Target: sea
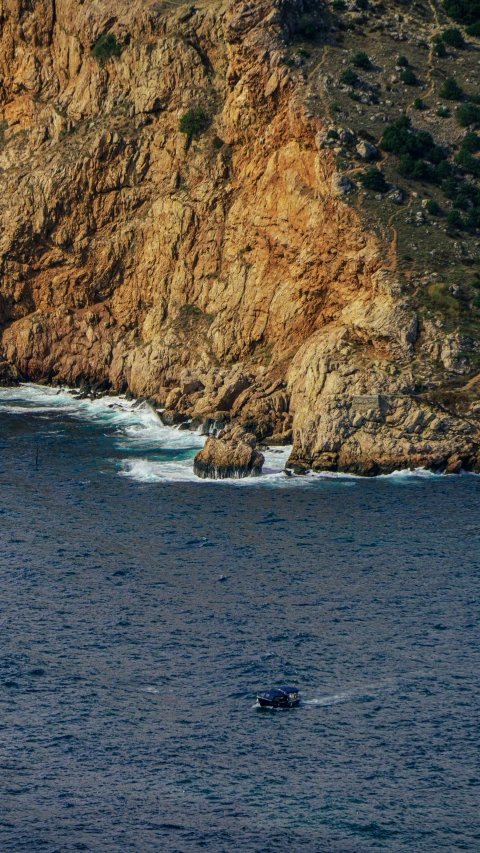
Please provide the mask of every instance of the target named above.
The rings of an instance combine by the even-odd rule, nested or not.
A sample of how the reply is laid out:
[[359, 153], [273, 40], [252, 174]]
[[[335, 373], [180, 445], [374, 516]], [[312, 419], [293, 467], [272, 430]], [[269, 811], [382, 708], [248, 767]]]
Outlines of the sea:
[[[200, 481], [193, 474], [193, 457], [205, 440], [199, 434], [165, 428], [152, 408], [120, 398], [78, 399], [67, 390], [27, 385], [0, 390], [0, 850], [4, 853], [194, 853], [371, 853], [480, 852], [480, 478], [474, 475], [436, 476], [421, 470], [372, 479], [327, 475], [288, 477], [282, 472], [290, 449], [269, 449], [261, 478], [237, 481]], [[256, 692], [294, 682], [302, 694], [298, 709], [259, 710]]]

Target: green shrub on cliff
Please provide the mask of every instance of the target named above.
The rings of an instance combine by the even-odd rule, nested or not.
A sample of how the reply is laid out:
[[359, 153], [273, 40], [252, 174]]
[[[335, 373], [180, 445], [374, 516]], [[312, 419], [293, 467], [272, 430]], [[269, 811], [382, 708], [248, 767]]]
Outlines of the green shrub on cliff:
[[344, 85], [350, 86], [354, 86], [357, 82], [358, 78], [356, 73], [350, 67], [341, 73], [340, 78], [340, 82]]
[[462, 141], [461, 148], [473, 153], [480, 151], [480, 137], [477, 133], [473, 132], [468, 132]]
[[480, 174], [480, 160], [472, 155], [467, 149], [461, 148], [455, 157], [455, 162], [466, 172], [478, 177]]
[[445, 81], [439, 91], [439, 97], [449, 100], [460, 100], [463, 96], [463, 90], [458, 84], [453, 77], [448, 77]]
[[418, 81], [416, 76], [412, 69], [408, 67], [403, 70], [400, 74], [400, 79], [404, 84], [409, 85], [417, 85]]
[[443, 5], [447, 15], [458, 23], [465, 24], [473, 24], [480, 20], [480, 0], [445, 0]]
[[445, 45], [442, 41], [438, 41], [434, 43], [433, 47], [433, 51], [438, 57], [443, 58], [447, 55], [447, 51]]
[[311, 14], [303, 14], [298, 22], [296, 29], [298, 35], [310, 41], [314, 40], [318, 35], [320, 28], [320, 24], [315, 15]]
[[381, 148], [385, 151], [400, 156], [408, 154], [415, 159], [423, 157], [429, 157], [435, 146], [433, 139], [430, 133], [423, 131], [416, 132], [411, 126], [411, 119], [404, 114], [392, 124], [387, 127], [380, 143]]
[[429, 214], [435, 216], [439, 216], [441, 212], [440, 205], [433, 199], [429, 199], [426, 205], [426, 209]]
[[450, 227], [457, 228], [463, 228], [463, 220], [460, 213], [456, 208], [448, 213], [447, 218], [447, 222]]
[[457, 49], [464, 49], [465, 43], [461, 31], [457, 28], [449, 28], [443, 32], [442, 37], [443, 41], [448, 45]]
[[372, 66], [368, 54], [363, 51], [359, 51], [354, 54], [352, 58], [352, 62], [354, 66], [365, 70], [369, 70]]
[[91, 53], [96, 60], [102, 67], [113, 57], [120, 57], [122, 50], [122, 45], [117, 40], [114, 34], [109, 33], [101, 35], [91, 47]]
[[360, 176], [360, 180], [364, 187], [369, 190], [380, 193], [385, 193], [388, 189], [388, 185], [382, 172], [374, 167], [369, 169], [363, 174]]
[[455, 117], [458, 124], [463, 127], [467, 127], [471, 125], [475, 125], [480, 123], [480, 107], [471, 103], [463, 104], [456, 110]]
[[206, 129], [208, 125], [208, 117], [204, 109], [200, 107], [190, 109], [181, 117], [179, 124], [179, 130], [188, 136], [189, 140], [198, 135]]

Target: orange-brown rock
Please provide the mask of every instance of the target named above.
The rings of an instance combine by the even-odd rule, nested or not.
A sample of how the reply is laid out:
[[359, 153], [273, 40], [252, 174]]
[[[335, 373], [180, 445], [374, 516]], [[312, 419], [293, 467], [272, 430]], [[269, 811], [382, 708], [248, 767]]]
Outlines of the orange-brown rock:
[[[0, 220], [0, 358], [31, 380], [79, 384], [81, 379], [154, 400], [168, 408], [166, 418], [231, 418], [259, 437], [294, 438], [293, 458], [305, 466], [365, 467], [369, 460], [396, 459], [402, 464], [451, 456], [455, 451], [472, 461], [477, 451], [475, 428], [452, 416], [435, 429], [423, 404], [409, 396], [414, 383], [411, 367], [418, 330], [417, 318], [391, 270], [376, 235], [365, 227], [358, 212], [348, 204], [349, 181], [338, 174], [319, 119], [310, 118], [301, 101], [302, 71], [285, 63], [285, 40], [303, 14], [323, 15], [317, 0], [203, 0], [196, 5], [142, 0], [108, 0], [79, 4], [70, 0], [5, 0], [0, 35]], [[354, 398], [366, 394], [394, 395], [395, 401], [380, 420], [355, 414]], [[190, 107], [202, 107], [210, 122], [205, 132], [191, 139], [179, 131], [179, 120]], [[121, 54], [100, 65], [91, 54], [91, 43], [108, 30], [123, 47]], [[442, 359], [455, 371], [461, 346], [440, 347], [425, 333], [421, 343], [426, 360]]]
[[215, 437], [209, 437], [201, 451], [196, 454], [194, 461], [194, 472], [199, 478], [222, 479], [232, 478], [237, 479], [261, 475], [264, 462], [264, 455], [257, 450], [255, 435], [247, 432], [239, 426], [227, 427]]

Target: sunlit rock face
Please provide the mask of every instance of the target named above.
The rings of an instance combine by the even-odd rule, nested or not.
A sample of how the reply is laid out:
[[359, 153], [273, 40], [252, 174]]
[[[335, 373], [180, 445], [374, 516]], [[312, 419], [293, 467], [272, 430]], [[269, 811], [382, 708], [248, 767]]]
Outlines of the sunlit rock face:
[[[293, 444], [292, 460], [301, 465], [369, 473], [417, 463], [445, 467], [456, 452], [470, 468], [477, 466], [475, 433], [453, 415], [445, 417], [409, 395], [413, 386], [411, 365], [418, 336], [417, 318], [376, 235], [362, 224], [359, 212], [348, 202], [352, 182], [337, 173], [334, 153], [324, 145], [325, 127], [303, 107], [301, 72], [285, 63], [285, 44], [304, 14], [316, 15], [321, 29], [323, 13], [316, 1], [207, 2], [191, 5], [100, 0], [94, 4], [59, 0], [35, 0], [29, 3], [4, 3], [1, 39], [0, 256], [0, 359], [5, 365], [2, 375], [51, 382], [91, 382], [150, 399], [187, 419], [233, 422], [258, 438]], [[353, 397], [383, 393], [390, 402], [380, 415], [356, 412]], [[202, 110], [205, 122], [192, 137], [180, 130], [181, 120], [190, 109]], [[114, 52], [100, 60], [91, 49], [105, 33], [113, 37]], [[245, 463], [250, 475], [257, 472], [261, 453], [250, 447], [255, 461]], [[437, 359], [425, 326], [421, 345]]]

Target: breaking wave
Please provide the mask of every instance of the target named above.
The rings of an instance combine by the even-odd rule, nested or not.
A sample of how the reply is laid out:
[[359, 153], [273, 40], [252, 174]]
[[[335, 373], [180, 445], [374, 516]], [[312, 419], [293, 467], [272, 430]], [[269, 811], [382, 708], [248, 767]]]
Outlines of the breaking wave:
[[[279, 448], [261, 448], [266, 458], [262, 477], [235, 480], [201, 481], [193, 474], [193, 458], [205, 441], [205, 437], [196, 432], [163, 426], [158, 414], [149, 404], [130, 401], [122, 396], [103, 396], [93, 400], [89, 398], [80, 399], [77, 393], [65, 388], [58, 389], [25, 383], [19, 387], [0, 389], [0, 407], [2, 411], [17, 414], [29, 413], [55, 420], [56, 417], [66, 416], [113, 432], [114, 462], [120, 475], [141, 483], [152, 483], [181, 481], [222, 485], [226, 484], [247, 487], [263, 486], [288, 488], [311, 487], [334, 481], [340, 486], [353, 486], [364, 479], [353, 475], [328, 472], [312, 473], [302, 476], [287, 476], [284, 470], [291, 451], [291, 446]], [[438, 476], [422, 469], [395, 472], [381, 477], [401, 483], [409, 482], [413, 478], [429, 478]]]

